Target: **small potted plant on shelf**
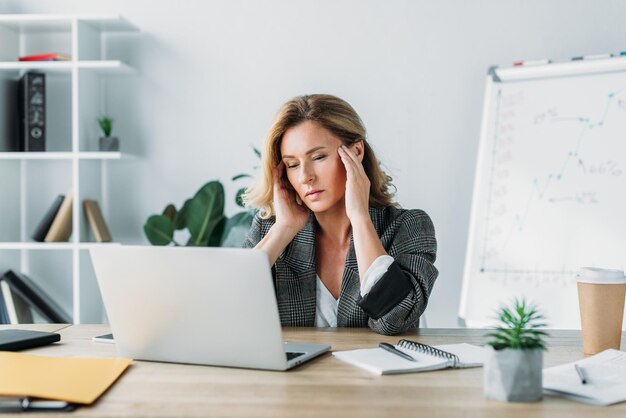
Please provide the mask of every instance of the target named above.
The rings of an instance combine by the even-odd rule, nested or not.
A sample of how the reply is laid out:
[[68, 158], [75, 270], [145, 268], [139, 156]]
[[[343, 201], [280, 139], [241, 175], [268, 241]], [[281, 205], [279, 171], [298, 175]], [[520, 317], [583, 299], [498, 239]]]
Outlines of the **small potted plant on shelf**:
[[543, 351], [547, 349], [543, 338], [549, 334], [539, 329], [546, 326], [543, 322], [544, 316], [540, 314], [535, 306], [527, 304], [525, 299], [515, 300], [512, 308], [502, 307], [498, 315], [499, 325], [495, 330], [486, 335], [491, 338], [488, 344], [491, 348], [484, 365], [484, 393], [487, 398], [503, 401], [514, 402], [532, 402], [540, 400], [542, 396], [542, 383]]
[[113, 121], [110, 117], [105, 116], [98, 119], [98, 123], [101, 129], [104, 136], [99, 138], [99, 151], [119, 151], [119, 141], [117, 137], [112, 137], [111, 133]]

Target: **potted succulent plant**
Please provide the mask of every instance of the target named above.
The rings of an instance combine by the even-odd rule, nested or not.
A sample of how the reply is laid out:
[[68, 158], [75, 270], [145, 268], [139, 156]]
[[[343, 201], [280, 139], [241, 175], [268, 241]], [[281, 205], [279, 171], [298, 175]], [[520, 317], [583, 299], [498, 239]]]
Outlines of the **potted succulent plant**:
[[119, 139], [116, 137], [112, 137], [111, 133], [113, 121], [110, 117], [105, 116], [98, 119], [98, 123], [101, 129], [104, 136], [99, 138], [99, 151], [119, 151]]
[[499, 325], [495, 330], [486, 335], [491, 338], [488, 344], [491, 348], [484, 365], [484, 393], [487, 398], [503, 401], [516, 402], [532, 402], [540, 400], [542, 396], [542, 383], [543, 351], [547, 349], [543, 338], [549, 334], [539, 328], [545, 327], [542, 316], [534, 305], [527, 304], [525, 300], [515, 300], [512, 308], [502, 307], [498, 315]]

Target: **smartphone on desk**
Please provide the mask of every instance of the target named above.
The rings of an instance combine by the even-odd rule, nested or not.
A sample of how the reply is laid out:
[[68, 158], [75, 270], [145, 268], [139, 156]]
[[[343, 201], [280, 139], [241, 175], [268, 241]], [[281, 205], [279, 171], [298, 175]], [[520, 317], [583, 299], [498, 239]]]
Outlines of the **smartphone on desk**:
[[114, 343], [115, 343], [115, 341], [113, 335], [114, 334], [103, 334], [105, 335], [95, 336], [93, 337], [93, 341], [95, 342]]

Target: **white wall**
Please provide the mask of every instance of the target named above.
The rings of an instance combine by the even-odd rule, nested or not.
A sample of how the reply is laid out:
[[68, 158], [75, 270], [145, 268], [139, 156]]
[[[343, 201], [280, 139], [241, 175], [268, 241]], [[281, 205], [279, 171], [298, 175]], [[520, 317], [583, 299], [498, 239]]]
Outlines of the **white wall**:
[[[248, 145], [259, 146], [275, 111], [287, 98], [304, 93], [329, 92], [348, 100], [360, 113], [369, 131], [369, 140], [393, 176], [402, 206], [426, 209], [435, 222], [439, 247], [437, 266], [441, 272], [427, 311], [429, 327], [454, 327], [460, 294], [486, 68], [494, 64], [508, 65], [518, 59], [557, 58], [626, 50], [626, 2], [615, 0], [591, 1], [553, 0], [426, 1], [322, 0], [208, 1], [200, 0], [170, 1], [138, 0], [128, 1], [0, 0], [0, 11], [15, 13], [119, 13], [142, 29], [134, 42], [137, 51], [130, 59], [142, 74], [131, 83], [111, 84], [111, 103], [125, 103], [107, 110], [115, 117], [129, 112], [134, 117], [117, 128], [125, 150], [133, 153], [137, 159], [110, 164], [112, 214], [108, 215], [114, 237], [135, 242], [143, 241], [142, 225], [148, 215], [160, 211], [169, 201], [180, 204], [207, 180], [218, 178], [224, 182], [231, 198], [236, 188], [229, 180], [232, 175], [249, 171], [258, 162]], [[229, 214], [237, 209], [231, 204]]]

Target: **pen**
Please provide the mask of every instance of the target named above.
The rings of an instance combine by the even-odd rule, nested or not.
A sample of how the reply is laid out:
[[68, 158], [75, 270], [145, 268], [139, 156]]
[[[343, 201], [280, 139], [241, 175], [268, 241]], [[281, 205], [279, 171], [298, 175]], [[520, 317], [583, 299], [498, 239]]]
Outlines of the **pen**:
[[42, 411], [66, 410], [71, 405], [65, 401], [37, 399], [33, 399], [29, 397], [0, 397], [0, 412], [13, 412], [37, 410]]
[[14, 398], [10, 397], [8, 398], [0, 398], [0, 410], [4, 411], [5, 410], [14, 410], [23, 411], [28, 409], [30, 402], [30, 398], [26, 397], [20, 397]]
[[379, 343], [379, 347], [391, 353], [399, 356], [407, 360], [415, 362], [418, 361], [409, 355], [399, 350], [392, 345], [384, 342]]
[[582, 384], [586, 384], [588, 383], [588, 379], [585, 374], [583, 368], [579, 366], [576, 364], [574, 364], [574, 366], [578, 375], [580, 378]]

